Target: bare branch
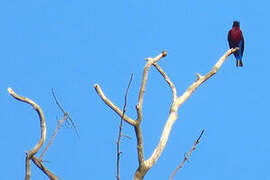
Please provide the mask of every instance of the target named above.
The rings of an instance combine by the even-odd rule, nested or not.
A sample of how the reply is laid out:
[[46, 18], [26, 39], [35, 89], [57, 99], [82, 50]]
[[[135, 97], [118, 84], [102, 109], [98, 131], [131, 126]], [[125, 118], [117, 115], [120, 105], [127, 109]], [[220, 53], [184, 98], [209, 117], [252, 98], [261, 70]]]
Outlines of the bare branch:
[[58, 180], [57, 176], [55, 175], [50, 171], [42, 164], [41, 160], [40, 160], [33, 156], [32, 159], [32, 160], [36, 166], [40, 168], [50, 179], [51, 180]]
[[67, 119], [69, 119], [72, 125], [72, 126], [74, 129], [78, 137], [79, 137], [79, 134], [76, 126], [74, 122], [68, 114], [69, 113], [65, 112], [64, 108], [62, 107], [60, 103], [57, 99], [53, 89], [52, 90], [52, 94], [56, 103], [62, 112], [63, 112], [64, 116], [67, 116]]
[[[159, 143], [152, 154], [150, 158], [142, 163], [140, 157], [138, 157], [139, 159], [139, 168], [137, 169], [135, 173], [134, 180], [141, 180], [149, 169], [154, 165], [159, 158], [165, 147], [173, 125], [175, 122], [178, 116], [178, 109], [190, 96], [200, 85], [216, 73], [217, 71], [225, 61], [227, 58], [229, 56], [234, 52], [238, 50], [238, 48], [234, 48], [236, 49], [231, 49], [226, 52], [218, 61], [211, 71], [204, 76], [197, 74], [197, 80], [186, 90], [182, 96], [176, 98], [173, 102], [170, 109], [170, 113], [167, 121], [163, 129], [161, 137]], [[152, 64], [148, 61], [145, 67], [139, 98], [139, 102], [137, 105], [138, 122], [139, 124], [142, 116], [141, 109], [141, 105], [143, 97], [143, 94], [145, 90], [145, 85], [147, 78], [149, 68]], [[135, 129], [137, 137], [137, 149], [143, 151], [143, 146], [139, 148], [138, 139], [139, 139], [137, 134], [139, 134], [142, 139], [142, 135]], [[163, 76], [167, 82], [166, 77], [164, 72]], [[138, 152], [138, 154], [143, 154], [143, 152]], [[152, 60], [150, 57], [150, 62], [152, 62]]]
[[[123, 113], [119, 108], [115, 105], [107, 98], [98, 84], [95, 84], [94, 87], [97, 93], [104, 102], [106, 104], [121, 117], [122, 117]], [[136, 122], [135, 121], [124, 114], [124, 116], [123, 120], [124, 120], [129, 124], [133, 126], [137, 125], [136, 124]]]
[[31, 175], [30, 166], [30, 160], [39, 150], [43, 144], [46, 138], [46, 127], [45, 118], [42, 109], [33, 101], [32, 100], [25, 97], [23, 97], [17, 94], [10, 88], [8, 88], [8, 92], [16, 99], [22, 102], [28, 103], [28, 104], [32, 105], [32, 106], [37, 112], [39, 116], [40, 122], [41, 132], [41, 136], [39, 142], [35, 145], [33, 149], [32, 149], [27, 153], [26, 160], [26, 169], [25, 180], [29, 180]]
[[146, 58], [147, 62], [144, 68], [143, 77], [139, 94], [138, 102], [136, 107], [137, 111], [137, 123], [139, 123], [140, 125], [142, 118], [142, 106], [144, 93], [145, 91], [146, 83], [148, 76], [149, 69], [151, 66], [152, 65], [156, 63], [162, 58], [168, 55], [166, 51], [162, 51], [162, 53], [154, 58]]
[[123, 109], [123, 115], [122, 113], [119, 129], [119, 134], [117, 142], [117, 180], [120, 180], [120, 153], [121, 155], [120, 148], [120, 140], [122, 136], [122, 126], [124, 117], [126, 110], [127, 101], [128, 91], [130, 87], [132, 81], [133, 75], [133, 73], [132, 73], [129, 81], [127, 89], [126, 88], [125, 99]]
[[177, 98], [176, 105], [178, 107], [184, 103], [197, 88], [203, 83], [215, 74], [228, 57], [229, 56], [234, 52], [238, 50], [240, 48], [235, 48], [227, 51], [217, 62], [210, 72], [205, 75], [206, 76], [201, 76], [201, 75], [197, 73], [197, 80], [187, 89], [183, 95]]
[[158, 71], [159, 71], [164, 78], [165, 80], [169, 85], [172, 91], [173, 99], [173, 101], [175, 101], [177, 97], [177, 93], [176, 89], [174, 85], [167, 75], [166, 74], [161, 68], [158, 64], [154, 64], [154, 65]]
[[68, 116], [66, 113], [63, 118], [59, 121], [58, 120], [58, 125], [53, 134], [53, 135], [50, 140], [48, 144], [44, 150], [41, 154], [39, 158], [39, 161], [42, 161], [42, 159], [45, 153], [48, 149], [49, 147], [52, 143], [56, 135], [60, 128], [62, 123], [68, 118]]
[[182, 168], [182, 167], [185, 162], [185, 160], [186, 162], [193, 151], [194, 151], [198, 143], [199, 143], [202, 136], [205, 130], [203, 129], [200, 135], [197, 139], [194, 144], [190, 150], [187, 155], [186, 154], [182, 162], [181, 163], [175, 170], [169, 178], [169, 180], [173, 180], [172, 179], [175, 175], [177, 171], [181, 168]]

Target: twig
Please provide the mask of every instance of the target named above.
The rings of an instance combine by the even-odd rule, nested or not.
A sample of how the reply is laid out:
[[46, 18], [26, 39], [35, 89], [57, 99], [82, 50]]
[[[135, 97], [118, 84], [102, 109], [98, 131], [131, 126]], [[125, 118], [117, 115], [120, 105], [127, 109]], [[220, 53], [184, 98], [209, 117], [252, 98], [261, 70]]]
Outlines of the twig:
[[35, 145], [33, 149], [32, 149], [27, 153], [26, 160], [26, 169], [25, 180], [29, 180], [31, 175], [30, 164], [30, 159], [34, 158], [33, 157], [39, 150], [43, 144], [46, 138], [46, 127], [45, 118], [42, 109], [33, 101], [32, 100], [25, 97], [23, 97], [15, 93], [12, 89], [13, 88], [8, 88], [8, 91], [12, 97], [13, 96], [16, 99], [22, 102], [28, 103], [28, 104], [32, 105], [32, 106], [37, 112], [39, 116], [40, 122], [41, 132], [41, 136], [39, 142]]
[[132, 137], [124, 134], [122, 134], [121, 137], [124, 137], [128, 139], [132, 139]]
[[63, 112], [64, 116], [67, 116], [67, 119], [69, 119], [71, 123], [73, 128], [74, 128], [75, 131], [77, 136], [79, 137], [79, 134], [76, 126], [74, 122], [68, 114], [69, 113], [65, 112], [64, 108], [63, 108], [57, 99], [53, 89], [52, 90], [52, 94], [56, 103], [62, 112]]
[[130, 87], [132, 81], [133, 75], [133, 73], [132, 73], [129, 81], [128, 86], [126, 90], [125, 96], [125, 100], [123, 108], [123, 115], [122, 113], [119, 129], [119, 133], [117, 143], [117, 180], [120, 180], [120, 153], [121, 155], [120, 148], [120, 142], [122, 135], [122, 127], [125, 111], [126, 113], [126, 109], [127, 101], [128, 91]]
[[56, 135], [60, 128], [62, 123], [67, 119], [68, 115], [66, 113], [63, 118], [59, 121], [58, 120], [58, 125], [53, 134], [53, 135], [50, 140], [48, 144], [44, 150], [41, 154], [39, 158], [39, 161], [42, 161], [42, 159], [45, 153], [48, 149], [49, 147], [52, 143]]
[[185, 161], [187, 161], [192, 152], [194, 151], [198, 143], [199, 143], [202, 136], [205, 130], [206, 129], [203, 129], [200, 135], [197, 139], [194, 144], [190, 150], [187, 155], [186, 154], [182, 162], [181, 163], [175, 170], [171, 175], [169, 178], [169, 180], [173, 180], [172, 179], [175, 175], [178, 170], [184, 165]]

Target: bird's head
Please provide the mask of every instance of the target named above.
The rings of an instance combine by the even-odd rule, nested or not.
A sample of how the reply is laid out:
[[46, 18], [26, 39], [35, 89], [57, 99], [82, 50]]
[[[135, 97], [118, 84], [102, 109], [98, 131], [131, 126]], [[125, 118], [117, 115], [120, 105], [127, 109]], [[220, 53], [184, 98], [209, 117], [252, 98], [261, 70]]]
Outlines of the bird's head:
[[233, 23], [233, 27], [239, 27], [240, 26], [240, 22], [238, 21], [234, 21]]

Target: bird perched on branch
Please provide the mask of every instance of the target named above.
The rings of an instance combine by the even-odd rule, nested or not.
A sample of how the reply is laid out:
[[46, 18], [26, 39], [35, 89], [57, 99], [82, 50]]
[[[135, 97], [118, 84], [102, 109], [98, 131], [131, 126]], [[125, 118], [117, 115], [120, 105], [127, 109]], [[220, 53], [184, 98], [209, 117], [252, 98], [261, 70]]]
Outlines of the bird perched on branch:
[[242, 32], [240, 28], [240, 23], [238, 21], [234, 21], [233, 24], [232, 29], [229, 31], [228, 36], [228, 40], [230, 48], [234, 48], [239, 47], [239, 50], [233, 53], [235, 57], [237, 62], [236, 61], [236, 66], [239, 67], [239, 66], [241, 67], [243, 66], [242, 59], [243, 54], [244, 50], [244, 40]]

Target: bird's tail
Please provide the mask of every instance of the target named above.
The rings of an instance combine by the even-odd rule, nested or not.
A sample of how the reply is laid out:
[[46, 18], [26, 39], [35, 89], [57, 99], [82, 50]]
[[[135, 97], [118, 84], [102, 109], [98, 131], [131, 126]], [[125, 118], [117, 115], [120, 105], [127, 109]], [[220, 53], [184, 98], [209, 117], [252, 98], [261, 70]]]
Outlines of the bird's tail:
[[236, 65], [238, 67], [242, 67], [243, 65], [241, 58], [240, 60], [237, 60]]

